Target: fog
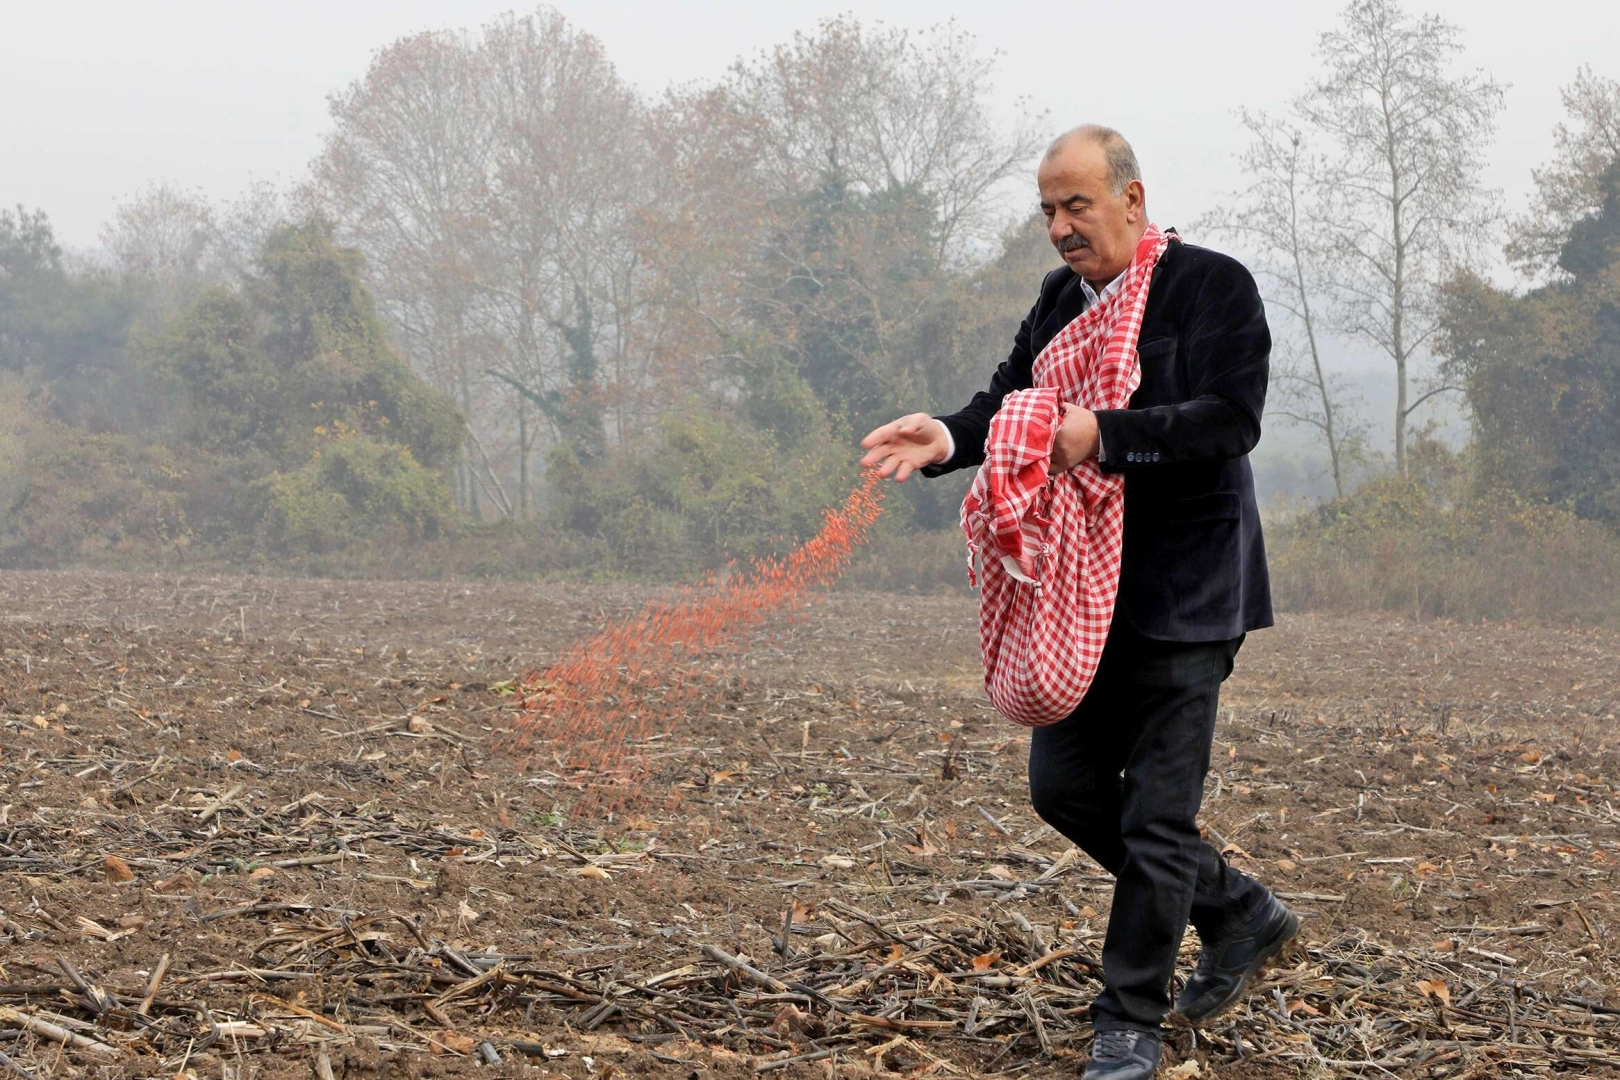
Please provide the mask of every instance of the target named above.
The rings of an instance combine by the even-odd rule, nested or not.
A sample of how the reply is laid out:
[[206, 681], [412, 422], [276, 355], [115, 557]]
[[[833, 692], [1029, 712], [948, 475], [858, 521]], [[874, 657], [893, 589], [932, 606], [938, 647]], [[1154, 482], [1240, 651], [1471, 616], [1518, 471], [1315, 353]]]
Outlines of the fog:
[[[552, 545], [563, 565], [629, 522], [629, 506], [679, 502], [678, 517], [764, 515], [760, 537], [715, 535], [715, 551], [751, 558], [803, 533], [838, 490], [863, 427], [899, 409], [950, 410], [990, 373], [1053, 255], [1029, 228], [1035, 155], [1052, 133], [1085, 121], [1112, 125], [1135, 143], [1153, 220], [1260, 266], [1265, 254], [1214, 221], [1240, 208], [1256, 177], [1239, 162], [1252, 137], [1239, 112], [1285, 114], [1330, 62], [1317, 43], [1344, 20], [1340, 4], [1167, 2], [1119, 15], [1033, 3], [892, 2], [859, 11], [822, 3], [658, 5], [616, 0], [513, 11], [507, 3], [293, 1], [274, 4], [7, 4], [0, 46], [0, 206], [44, 214], [64, 293], [26, 293], [52, 314], [0, 387], [39, 426], [9, 434], [10, 491], [37, 491], [32, 455], [74, 430], [121, 439], [109, 461], [178, 451], [187, 481], [136, 501], [157, 516], [92, 543], [114, 553], [182, 535], [193, 550], [269, 552], [235, 534], [300, 536], [311, 569], [337, 568], [360, 530], [288, 519], [338, 497], [314, 474], [323, 438], [398, 446], [435, 480], [400, 472], [391, 522], [423, 541], [508, 521], [572, 522]], [[814, 66], [837, 52], [838, 33], [879, 45], [860, 61], [897, 78], [893, 137], [952, 87], [973, 103], [952, 134], [954, 152], [1015, 153], [1011, 163], [890, 167], [887, 190], [937, 212], [924, 272], [896, 261], [918, 237], [889, 222], [856, 228], [845, 256], [897, 285], [894, 309], [821, 311], [772, 342], [772, 313], [802, 302], [762, 287], [783, 236], [815, 225], [817, 209], [783, 217], [783, 200], [820, 200], [829, 177], [869, 200], [883, 194], [850, 149], [829, 173], [793, 97], [841, 76]], [[1503, 298], [1548, 281], [1549, 258], [1528, 278], [1503, 253], [1514, 222], [1546, 209], [1531, 171], [1559, 159], [1558, 124], [1582, 130], [1563, 97], [1585, 68], [1599, 90], [1612, 85], [1620, 6], [1433, 2], [1403, 8], [1442, 19], [1457, 31], [1451, 76], [1496, 80], [1502, 95], [1467, 150], [1470, 207], [1481, 229], [1437, 261], [1478, 270]], [[439, 71], [536, 59], [557, 42], [601, 51], [585, 97], [529, 106], [487, 89], [442, 99], [435, 137], [489, 108], [484, 202], [438, 205], [440, 233], [380, 163], [392, 56]], [[777, 470], [803, 466], [820, 479], [767, 508], [684, 503], [688, 473], [569, 504], [570, 478], [626, 469], [631, 456], [689, 443]], [[1367, 336], [1325, 330], [1318, 355], [1362, 441], [1342, 489], [1394, 468], [1394, 368]], [[1262, 495], [1277, 513], [1335, 495], [1324, 442], [1312, 426], [1274, 418], [1255, 457]], [[270, 268], [339, 267], [365, 295], [348, 314], [357, 336], [292, 350], [276, 320], [308, 318], [298, 286], [266, 287]], [[238, 468], [280, 509], [280, 522], [203, 527], [188, 499]], [[1411, 415], [1407, 425], [1459, 454], [1475, 443], [1468, 390], [1460, 384]], [[964, 476], [900, 495], [907, 526], [947, 537]], [[257, 335], [252, 365], [220, 368], [224, 316]], [[1441, 327], [1431, 324], [1413, 361], [1413, 396], [1437, 384]], [[499, 27], [541, 27], [546, 10], [560, 17], [544, 44], [488, 46]], [[316, 360], [364, 354], [365, 380], [338, 385]], [[13, 538], [10, 559], [47, 561], [48, 529]], [[620, 566], [659, 576], [691, 569], [679, 554]], [[443, 57], [395, 47], [416, 35], [442, 31]], [[466, 420], [465, 441], [420, 419], [440, 411]], [[289, 402], [302, 394], [316, 414], [294, 423]], [[409, 368], [420, 385], [401, 390], [391, 363]], [[756, 475], [711, 484], [704, 491], [765, 483]], [[330, 234], [276, 230], [319, 219]], [[721, 114], [757, 108], [753, 129]], [[440, 482], [454, 509], [429, 512]], [[390, 450], [373, 448], [366, 468], [384, 469]], [[287, 400], [254, 400], [268, 382]], [[477, 554], [498, 571], [506, 554]]]
[[[48, 208], [65, 242], [88, 248], [119, 199], [158, 179], [223, 200], [237, 195], [253, 180], [292, 181], [301, 177], [329, 126], [326, 97], [361, 76], [374, 52], [395, 39], [421, 30], [478, 26], [499, 13], [523, 9], [510, 3], [353, 0], [342, 4], [290, 0], [273, 4], [149, 3], [5, 4], [6, 35], [0, 37], [0, 100], [25, 104], [0, 114], [0, 178], [7, 200]], [[951, 19], [999, 54], [995, 103], [1007, 118], [1046, 111], [1054, 130], [1093, 120], [1125, 131], [1139, 151], [1156, 215], [1164, 224], [1185, 223], [1208, 210], [1241, 181], [1233, 159], [1241, 140], [1233, 109], [1279, 107], [1314, 73], [1314, 38], [1331, 23], [1337, 4], [1265, 1], [1225, 6], [1175, 0], [1144, 6], [1134, 24], [1116, 26], [1096, 8], [1065, 23], [1050, 4], [929, 1], [863, 5], [861, 17], [916, 28]], [[1620, 5], [1562, 0], [1536, 5], [1438, 0], [1412, 9], [1437, 13], [1464, 30], [1468, 61], [1510, 84], [1486, 179], [1511, 206], [1527, 197], [1530, 166], [1547, 158], [1561, 110], [1559, 92], [1583, 62], [1601, 65], [1620, 32]], [[851, 5], [806, 2], [670, 4], [599, 0], [555, 5], [578, 27], [601, 39], [623, 77], [647, 93], [717, 75], [736, 58], [773, 47]], [[1004, 193], [1009, 210], [1029, 200], [1029, 190]]]

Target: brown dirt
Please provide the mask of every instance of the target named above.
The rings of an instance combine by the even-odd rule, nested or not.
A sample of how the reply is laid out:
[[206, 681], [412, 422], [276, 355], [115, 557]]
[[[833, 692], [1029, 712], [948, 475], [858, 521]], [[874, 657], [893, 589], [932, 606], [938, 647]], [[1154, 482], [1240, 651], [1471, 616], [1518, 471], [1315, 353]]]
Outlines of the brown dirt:
[[[643, 749], [653, 773], [637, 804], [585, 817], [559, 752], [525, 758], [503, 748], [514, 714], [510, 683], [646, 600], [651, 591], [612, 587], [429, 584], [45, 573], [0, 575], [8, 605], [0, 629], [0, 1053], [36, 1075], [377, 1078], [482, 1075], [753, 1077], [757, 1064], [830, 1046], [837, 1055], [777, 1070], [785, 1078], [891, 1071], [951, 1075], [1077, 1075], [1090, 1035], [1083, 1018], [1110, 893], [1105, 875], [1079, 858], [1045, 884], [1028, 884], [1069, 848], [1031, 814], [1022, 782], [1027, 735], [989, 710], [979, 686], [972, 600], [837, 594], [736, 658], [715, 691]], [[1246, 644], [1227, 694], [1205, 806], [1208, 830], [1305, 916], [1304, 943], [1236, 1013], [1197, 1037], [1175, 1030], [1166, 1059], [1232, 1078], [1319, 1075], [1496, 1076], [1521, 1068], [1620, 1076], [1620, 984], [1611, 947], [1620, 856], [1614, 687], [1620, 686], [1620, 636], [1609, 632], [1294, 616]], [[822, 953], [831, 988], [902, 960], [932, 939], [943, 951], [880, 975], [851, 999], [855, 1028], [797, 992], [774, 995], [732, 976], [702, 950], [709, 945], [793, 982]], [[1037, 942], [1076, 953], [983, 998], [986, 1013], [970, 1033], [952, 951], [1005, 971], [1042, 954]], [[6, 1008], [68, 1017], [119, 1051], [110, 1058], [18, 1031]], [[170, 965], [146, 1017], [134, 1015], [162, 956]], [[1041, 1037], [1017, 1008], [1016, 988], [1045, 1011]], [[791, 964], [772, 942], [796, 903]], [[663, 997], [624, 988], [671, 971]], [[101, 1020], [78, 980], [109, 995]], [[482, 1064], [476, 1044], [487, 1039], [503, 1063]], [[468, 985], [502, 956], [499, 977]]]

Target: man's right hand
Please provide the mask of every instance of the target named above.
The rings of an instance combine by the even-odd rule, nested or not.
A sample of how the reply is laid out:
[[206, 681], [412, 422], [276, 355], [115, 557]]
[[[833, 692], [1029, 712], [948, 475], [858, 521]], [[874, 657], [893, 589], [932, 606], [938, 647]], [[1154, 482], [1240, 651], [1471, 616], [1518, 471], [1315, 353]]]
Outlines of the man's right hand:
[[862, 440], [861, 445], [868, 451], [861, 461], [862, 467], [878, 466], [882, 477], [892, 476], [898, 482], [903, 482], [915, 471], [925, 466], [943, 462], [950, 453], [949, 436], [942, 422], [926, 413], [913, 413], [875, 429]]

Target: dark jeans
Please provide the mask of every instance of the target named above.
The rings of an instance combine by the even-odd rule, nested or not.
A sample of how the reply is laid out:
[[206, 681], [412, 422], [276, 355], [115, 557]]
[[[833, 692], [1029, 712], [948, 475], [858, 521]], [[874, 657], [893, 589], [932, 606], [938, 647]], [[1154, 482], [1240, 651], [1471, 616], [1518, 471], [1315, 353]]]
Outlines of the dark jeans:
[[1264, 885], [1232, 868], [1212, 845], [1202, 839], [1196, 821], [1210, 758], [1220, 684], [1228, 677], [1243, 639], [1193, 644], [1158, 642], [1142, 638], [1114, 624], [1092, 685], [1077, 711], [1056, 724], [1034, 730], [1029, 763], [1032, 802], [1036, 812], [1117, 878], [1103, 952], [1104, 988], [1093, 1005], [1093, 1022], [1156, 1030], [1171, 1008], [1169, 989], [1181, 940], [1190, 920], [1205, 941], [1229, 922], [1255, 912], [1268, 895]]

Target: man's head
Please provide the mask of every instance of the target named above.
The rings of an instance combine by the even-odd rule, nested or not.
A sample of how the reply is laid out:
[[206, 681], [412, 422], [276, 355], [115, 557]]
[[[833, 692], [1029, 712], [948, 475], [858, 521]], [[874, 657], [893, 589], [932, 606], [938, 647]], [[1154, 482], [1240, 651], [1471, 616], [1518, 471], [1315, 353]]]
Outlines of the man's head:
[[1049, 147], [1037, 172], [1041, 207], [1047, 219], [1050, 239], [1070, 268], [1098, 288], [1128, 268], [1146, 226], [1145, 193], [1134, 151], [1118, 131], [1095, 125], [1083, 125], [1060, 135]]

